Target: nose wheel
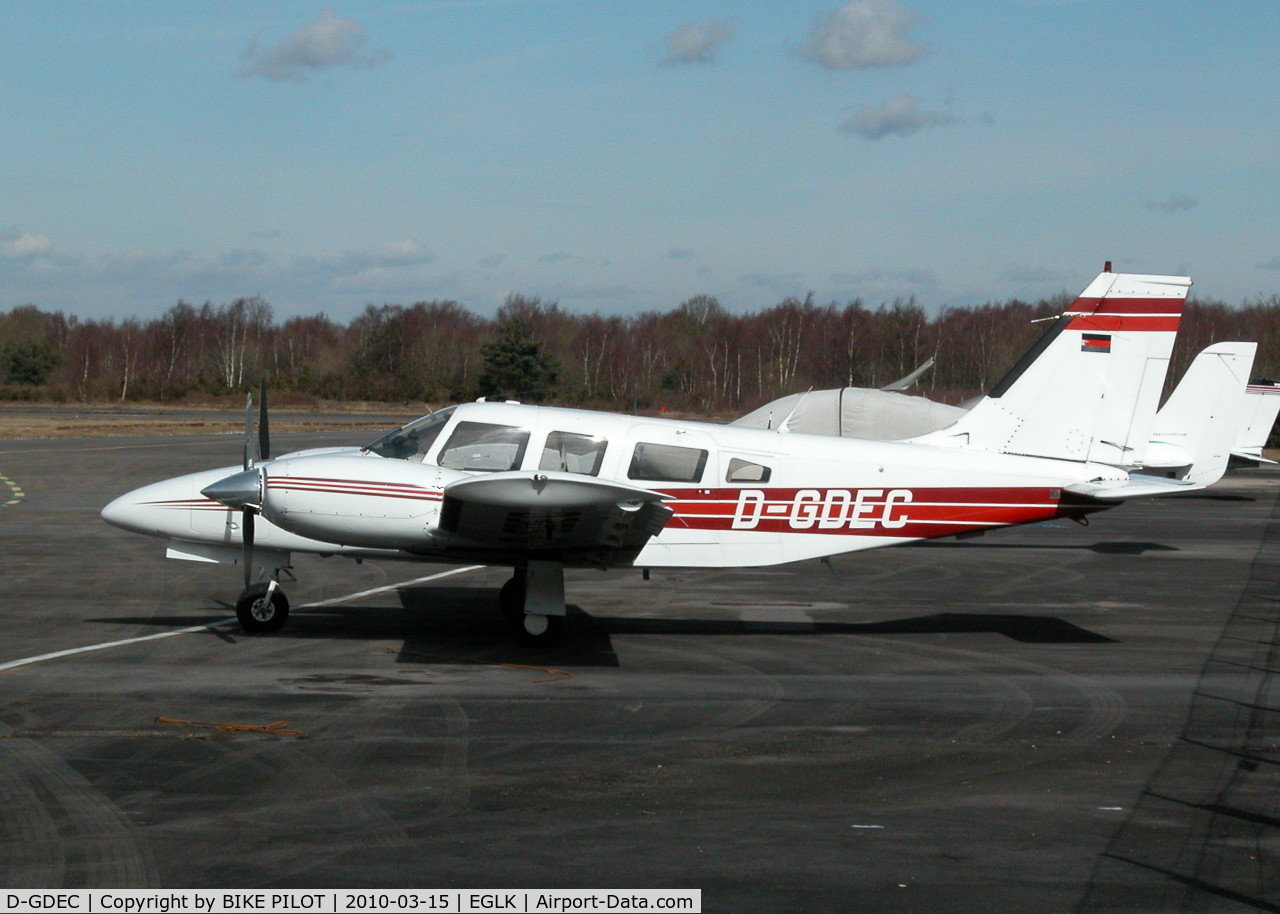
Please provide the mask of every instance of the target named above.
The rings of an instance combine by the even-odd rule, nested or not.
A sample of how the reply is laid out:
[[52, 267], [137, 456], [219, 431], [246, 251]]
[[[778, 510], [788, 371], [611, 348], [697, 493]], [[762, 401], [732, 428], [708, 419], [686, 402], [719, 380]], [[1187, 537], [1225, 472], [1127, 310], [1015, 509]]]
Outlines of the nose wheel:
[[236, 613], [238, 621], [245, 632], [251, 634], [274, 632], [280, 630], [288, 619], [289, 603], [283, 591], [275, 580], [249, 586], [240, 596], [236, 605]]

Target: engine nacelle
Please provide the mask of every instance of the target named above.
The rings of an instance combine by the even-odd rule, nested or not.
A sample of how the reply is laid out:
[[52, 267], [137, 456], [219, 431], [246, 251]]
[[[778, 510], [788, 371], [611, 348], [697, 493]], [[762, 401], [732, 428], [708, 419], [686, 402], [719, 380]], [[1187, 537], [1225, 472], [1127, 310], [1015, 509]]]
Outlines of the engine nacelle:
[[348, 546], [417, 550], [432, 544], [429, 530], [438, 523], [444, 485], [466, 475], [455, 471], [366, 454], [287, 458], [271, 463], [266, 481], [263, 515], [274, 524], [300, 535]]

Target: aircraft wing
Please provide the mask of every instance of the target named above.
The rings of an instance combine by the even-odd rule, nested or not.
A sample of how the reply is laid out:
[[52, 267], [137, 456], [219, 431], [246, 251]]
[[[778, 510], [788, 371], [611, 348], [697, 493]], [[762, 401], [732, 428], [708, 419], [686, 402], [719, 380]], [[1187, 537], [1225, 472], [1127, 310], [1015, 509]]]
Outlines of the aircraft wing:
[[659, 534], [674, 512], [661, 502], [668, 497], [656, 492], [584, 475], [552, 471], [525, 472], [511, 471], [472, 477], [445, 486], [438, 533], [443, 535], [446, 548], [470, 551], [497, 551], [508, 554], [575, 560], [598, 565], [628, 564], [652, 536]]
[[1108, 502], [1127, 500], [1131, 498], [1173, 494], [1198, 490], [1207, 486], [1191, 481], [1139, 474], [1130, 474], [1126, 481], [1105, 481], [1073, 484], [1065, 487], [1065, 491], [1094, 500]]
[[930, 357], [907, 375], [880, 388], [882, 391], [894, 391], [899, 392], [907, 390], [927, 371], [935, 364], [935, 358]]

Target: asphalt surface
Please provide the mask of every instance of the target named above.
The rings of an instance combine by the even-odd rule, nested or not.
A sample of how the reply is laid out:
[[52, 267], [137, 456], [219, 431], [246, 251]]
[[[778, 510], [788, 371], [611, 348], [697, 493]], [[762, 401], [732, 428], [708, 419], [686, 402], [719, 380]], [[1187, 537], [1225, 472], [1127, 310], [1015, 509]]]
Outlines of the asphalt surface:
[[[702, 888], [706, 911], [1280, 911], [1280, 473], [1262, 470], [1233, 476], [1208, 493], [1123, 505], [1083, 527], [1064, 521], [950, 541], [753, 571], [570, 573], [564, 644], [541, 652], [510, 642], [495, 605], [503, 570], [480, 570], [311, 608], [300, 607], [452, 569], [299, 557], [290, 625], [277, 635], [244, 637], [234, 623], [22, 664], [0, 671], [0, 885], [7, 887], [248, 887]], [[96, 514], [110, 498], [151, 480], [237, 460], [239, 446], [225, 436], [0, 441], [0, 666], [48, 654], [168, 633], [229, 618], [239, 571], [163, 559], [163, 544], [107, 527]], [[276, 449], [349, 441], [315, 435], [281, 436]], [[208, 724], [254, 725], [262, 730], [218, 730]]]

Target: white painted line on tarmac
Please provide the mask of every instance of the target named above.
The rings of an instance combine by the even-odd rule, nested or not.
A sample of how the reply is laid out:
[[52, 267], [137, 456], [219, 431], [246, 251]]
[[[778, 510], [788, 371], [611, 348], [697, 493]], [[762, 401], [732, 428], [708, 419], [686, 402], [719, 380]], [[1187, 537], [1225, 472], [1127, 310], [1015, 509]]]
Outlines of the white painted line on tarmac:
[[54, 659], [126, 645], [172, 637], [179, 635], [201, 631], [229, 622], [235, 622], [236, 618], [232, 618], [162, 633], [64, 650], [8, 662], [0, 664], [0, 672]]
[[[225, 619], [165, 632], [63, 650], [7, 662], [0, 664], [0, 672], [70, 656], [204, 631], [212, 630], [218, 626], [237, 623], [235, 616]], [[482, 569], [484, 565], [474, 565], [454, 569], [410, 580], [366, 590], [325, 600], [302, 604], [293, 608], [299, 610], [334, 605], [410, 586]]]
[[471, 565], [411, 580], [384, 586], [330, 599], [300, 605], [294, 608], [299, 609], [313, 608], [337, 604], [417, 584], [424, 583], [488, 567], [481, 565]]

